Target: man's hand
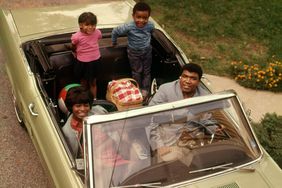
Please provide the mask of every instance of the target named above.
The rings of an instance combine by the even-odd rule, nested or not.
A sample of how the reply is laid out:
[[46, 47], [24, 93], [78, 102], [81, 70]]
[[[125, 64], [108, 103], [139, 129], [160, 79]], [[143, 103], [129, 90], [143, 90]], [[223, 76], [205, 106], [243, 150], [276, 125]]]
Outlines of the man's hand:
[[157, 153], [160, 157], [171, 152], [171, 148], [167, 146], [162, 146], [164, 147], [161, 147], [157, 149]]

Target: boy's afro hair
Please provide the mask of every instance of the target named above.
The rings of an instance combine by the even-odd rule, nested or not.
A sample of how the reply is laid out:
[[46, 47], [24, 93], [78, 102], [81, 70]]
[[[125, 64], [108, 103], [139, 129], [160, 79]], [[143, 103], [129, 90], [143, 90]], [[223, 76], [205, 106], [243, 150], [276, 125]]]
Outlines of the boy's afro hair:
[[148, 11], [150, 16], [151, 12], [151, 9], [149, 5], [147, 3], [143, 2], [139, 2], [137, 3], [136, 3], [133, 9], [133, 14], [135, 14], [137, 10], [138, 11]]

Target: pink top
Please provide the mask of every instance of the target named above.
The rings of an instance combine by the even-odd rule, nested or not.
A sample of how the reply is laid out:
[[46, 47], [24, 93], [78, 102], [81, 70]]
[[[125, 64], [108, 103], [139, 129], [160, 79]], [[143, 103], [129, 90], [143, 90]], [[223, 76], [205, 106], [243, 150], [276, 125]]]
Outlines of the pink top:
[[86, 34], [79, 31], [72, 35], [71, 39], [72, 43], [72, 44], [76, 46], [76, 55], [78, 60], [84, 62], [88, 62], [96, 60], [100, 58], [100, 52], [99, 47], [98, 40], [102, 38], [102, 35], [100, 30], [99, 29], [95, 29], [95, 31], [91, 34]]

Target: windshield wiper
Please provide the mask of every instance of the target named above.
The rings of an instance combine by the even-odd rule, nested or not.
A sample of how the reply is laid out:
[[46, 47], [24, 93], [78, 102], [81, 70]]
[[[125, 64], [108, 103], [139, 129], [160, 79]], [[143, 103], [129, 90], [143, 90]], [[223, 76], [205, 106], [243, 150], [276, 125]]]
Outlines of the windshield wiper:
[[157, 183], [152, 183], [138, 184], [128, 185], [111, 187], [112, 188], [125, 188], [140, 187], [146, 187], [157, 188], [161, 187], [160, 184], [161, 186], [161, 182], [155, 182]]
[[238, 170], [236, 169], [243, 170], [244, 170], [248, 172], [253, 172], [256, 170], [253, 168], [245, 168], [241, 167], [243, 168], [238, 167], [240, 168], [236, 167], [227, 167], [229, 166], [233, 164], [234, 163], [226, 163], [228, 164], [219, 165], [211, 167], [201, 169], [192, 171], [189, 171], [190, 174], [195, 173], [207, 171], [211, 170], [222, 169], [231, 169]]

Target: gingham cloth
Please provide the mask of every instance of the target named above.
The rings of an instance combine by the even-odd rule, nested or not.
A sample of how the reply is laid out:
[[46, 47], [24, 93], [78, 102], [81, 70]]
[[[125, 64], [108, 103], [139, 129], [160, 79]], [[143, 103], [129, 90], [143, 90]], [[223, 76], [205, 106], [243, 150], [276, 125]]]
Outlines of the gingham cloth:
[[108, 83], [108, 89], [112, 90], [113, 97], [117, 98], [120, 101], [118, 102], [124, 103], [136, 101], [141, 101], [143, 100], [142, 95], [140, 91], [131, 81], [126, 80], [120, 81], [114, 80]]

